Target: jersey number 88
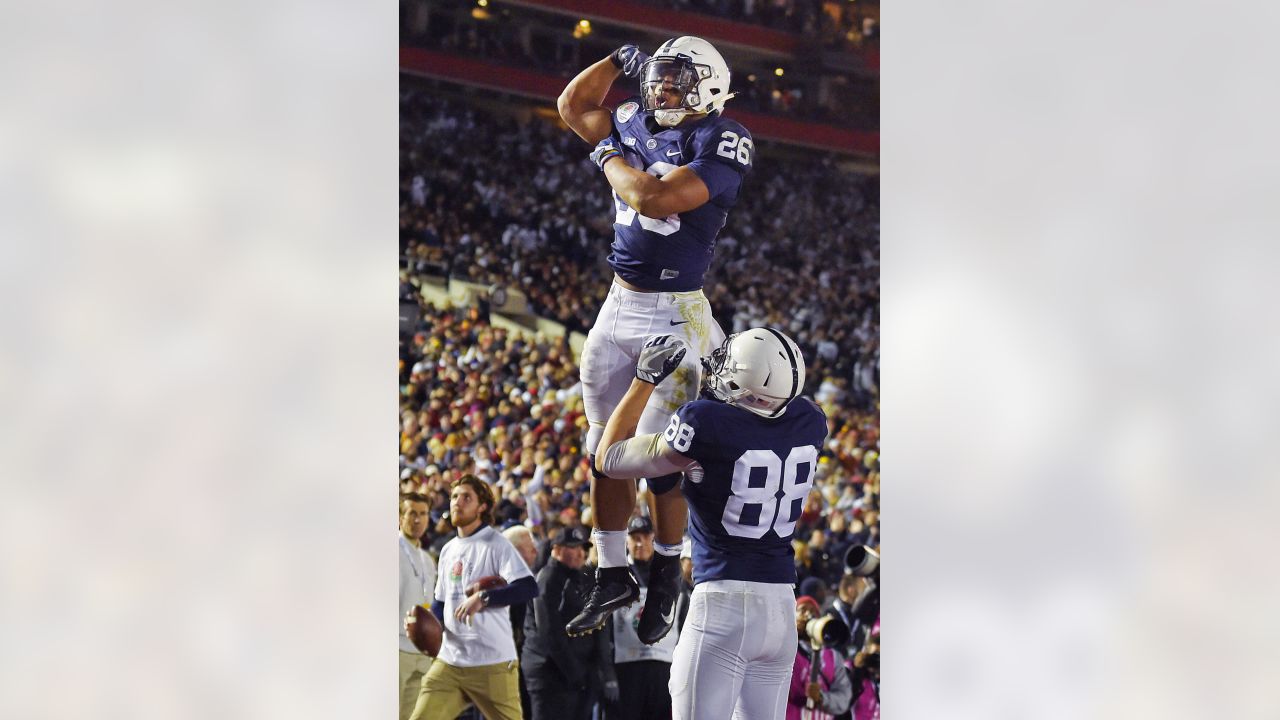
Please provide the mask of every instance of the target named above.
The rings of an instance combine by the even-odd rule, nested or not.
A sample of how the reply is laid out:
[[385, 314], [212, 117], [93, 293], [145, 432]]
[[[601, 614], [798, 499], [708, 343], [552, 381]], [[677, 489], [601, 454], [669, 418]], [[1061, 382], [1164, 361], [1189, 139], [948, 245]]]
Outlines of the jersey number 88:
[[[730, 535], [757, 539], [763, 537], [771, 527], [780, 539], [789, 539], [801, 514], [803, 502], [812, 487], [813, 474], [818, 454], [817, 448], [809, 444], [792, 448], [784, 461], [773, 450], [750, 450], [743, 453], [735, 463], [731, 487], [733, 495], [728, 499], [721, 520], [723, 527]], [[752, 469], [764, 468], [764, 484], [756, 487], [751, 486]], [[755, 522], [744, 521], [747, 509], [753, 507], [760, 508]], [[803, 473], [799, 470], [801, 465], [807, 465]]]

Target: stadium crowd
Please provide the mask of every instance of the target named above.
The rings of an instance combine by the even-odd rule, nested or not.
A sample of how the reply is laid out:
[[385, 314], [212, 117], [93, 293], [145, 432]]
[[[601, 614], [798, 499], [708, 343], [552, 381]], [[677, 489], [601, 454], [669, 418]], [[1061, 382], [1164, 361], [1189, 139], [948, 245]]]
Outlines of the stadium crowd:
[[[421, 543], [434, 558], [454, 532], [447, 518], [451, 482], [473, 474], [493, 487], [499, 527], [528, 526], [540, 550], [535, 573], [548, 561], [552, 539], [564, 528], [590, 529], [588, 460], [582, 448], [586, 427], [576, 365], [567, 340], [512, 332], [491, 323], [485, 307], [432, 307], [422, 302], [419, 287], [431, 275], [518, 288], [528, 295], [534, 313], [586, 333], [608, 287], [611, 274], [604, 260], [612, 233], [613, 208], [598, 172], [585, 157], [589, 149], [568, 132], [537, 118], [524, 122], [452, 103], [408, 83], [401, 87], [401, 299], [422, 305], [415, 327], [402, 328], [400, 343], [400, 492], [426, 495], [431, 511]], [[800, 343], [809, 365], [807, 391], [827, 411], [830, 432], [794, 539], [800, 596], [814, 598], [825, 611], [846, 600], [844, 554], [858, 544], [879, 548], [878, 295], [878, 188], [876, 180], [843, 171], [828, 160], [786, 161], [760, 157], [742, 192], [743, 202], [722, 232], [706, 291], [719, 322], [728, 333], [763, 324], [781, 327]], [[646, 512], [646, 494], [641, 492], [637, 512]]]
[[[612, 233], [611, 198], [586, 155], [588, 149], [570, 133], [539, 119], [526, 122], [459, 107], [412, 84], [402, 89], [400, 254], [406, 261], [401, 295], [413, 295], [412, 283], [423, 274], [442, 275], [484, 284], [516, 287], [525, 292], [535, 313], [583, 333], [590, 327], [612, 276], [604, 260]], [[741, 192], [745, 199], [721, 233], [705, 290], [717, 319], [727, 333], [758, 325], [777, 326], [797, 340], [810, 364], [809, 378], [831, 377], [809, 391], [832, 395], [843, 407], [870, 412], [879, 367], [878, 270], [879, 203], [877, 179], [843, 171], [830, 161], [782, 161], [759, 157]]]

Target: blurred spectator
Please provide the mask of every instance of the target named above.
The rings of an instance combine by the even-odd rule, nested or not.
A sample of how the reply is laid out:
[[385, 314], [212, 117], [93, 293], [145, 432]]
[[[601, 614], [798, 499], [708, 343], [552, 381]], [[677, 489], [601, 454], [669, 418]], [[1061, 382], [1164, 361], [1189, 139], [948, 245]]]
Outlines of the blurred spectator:
[[853, 720], [879, 720], [880, 716], [879, 702], [880, 670], [880, 639], [878, 622], [868, 639], [866, 647], [857, 653], [850, 664], [852, 672], [855, 697], [853, 715]]
[[399, 581], [399, 690], [399, 720], [407, 720], [412, 712], [420, 694], [424, 693], [424, 682], [433, 658], [422, 653], [408, 638], [404, 625], [404, 617], [414, 606], [431, 603], [437, 574], [435, 562], [422, 548], [420, 541], [427, 527], [428, 511], [427, 497], [411, 493], [401, 498]]
[[521, 660], [531, 700], [533, 720], [587, 720], [592, 714], [593, 695], [598, 694], [597, 673], [601, 663], [607, 660], [607, 640], [602, 633], [578, 637], [568, 637], [564, 626], [585, 604], [590, 581], [582, 569], [586, 556], [587, 535], [579, 528], [567, 526], [552, 541], [552, 558], [538, 574], [539, 596], [533, 600], [534, 614], [526, 619], [526, 641]]

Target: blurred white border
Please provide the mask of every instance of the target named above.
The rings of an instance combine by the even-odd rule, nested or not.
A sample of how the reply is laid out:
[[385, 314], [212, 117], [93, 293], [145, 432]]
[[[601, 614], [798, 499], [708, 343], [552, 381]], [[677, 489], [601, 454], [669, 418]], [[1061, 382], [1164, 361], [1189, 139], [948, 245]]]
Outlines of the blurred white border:
[[377, 718], [395, 715], [395, 640], [389, 631], [395, 584], [395, 398], [397, 179], [397, 16], [394, 4], [127, 2], [108, 6], [15, 6], [3, 12], [0, 71], [6, 91], [0, 110], [0, 337], [0, 452], [4, 493], [0, 508], [0, 718]]
[[1280, 343], [1275, 141], [1275, 8], [1253, 5], [980, 2], [883, 4], [882, 74], [883, 432], [885, 597], [884, 704], [886, 718], [1278, 718], [1277, 605], [1277, 462]]

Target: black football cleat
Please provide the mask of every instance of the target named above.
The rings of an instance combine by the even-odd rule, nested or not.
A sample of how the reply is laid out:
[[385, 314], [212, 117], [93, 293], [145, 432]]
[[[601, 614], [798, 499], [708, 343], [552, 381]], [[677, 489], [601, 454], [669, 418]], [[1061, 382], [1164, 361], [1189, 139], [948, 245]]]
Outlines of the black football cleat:
[[567, 634], [572, 637], [582, 636], [601, 629], [612, 612], [635, 602], [639, 597], [639, 584], [629, 567], [599, 568], [587, 602], [579, 614], [567, 623], [565, 629]]
[[666, 556], [655, 553], [651, 562], [647, 595], [645, 604], [640, 616], [636, 634], [642, 643], [649, 645], [655, 644], [668, 634], [674, 625], [676, 610], [676, 603], [680, 593], [681, 567], [678, 556]]

